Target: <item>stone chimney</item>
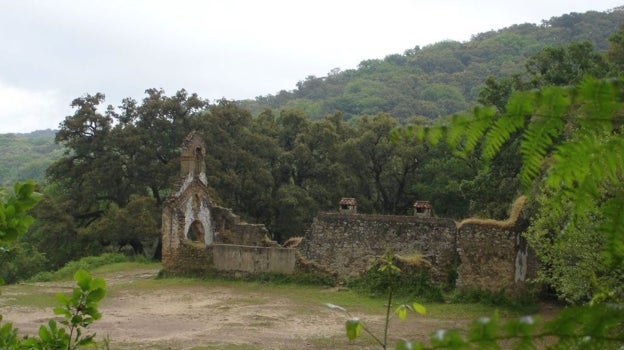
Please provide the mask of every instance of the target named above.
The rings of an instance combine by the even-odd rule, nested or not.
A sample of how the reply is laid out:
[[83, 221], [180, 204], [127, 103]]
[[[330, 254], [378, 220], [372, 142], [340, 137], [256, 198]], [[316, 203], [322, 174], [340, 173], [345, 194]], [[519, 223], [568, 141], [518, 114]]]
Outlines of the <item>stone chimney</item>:
[[344, 197], [340, 200], [339, 205], [339, 212], [343, 213], [347, 213], [356, 214], [357, 212], [357, 202], [355, 198], [350, 198]]
[[432, 217], [432, 206], [430, 202], [428, 201], [416, 201], [413, 206], [414, 208], [414, 216], [421, 217]]

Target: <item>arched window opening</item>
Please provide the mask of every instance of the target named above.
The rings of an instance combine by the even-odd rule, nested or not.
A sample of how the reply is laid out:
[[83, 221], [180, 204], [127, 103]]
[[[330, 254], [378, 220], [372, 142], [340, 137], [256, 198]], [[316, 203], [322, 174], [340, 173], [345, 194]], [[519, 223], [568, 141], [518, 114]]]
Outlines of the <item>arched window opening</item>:
[[187, 234], [187, 238], [192, 241], [197, 242], [204, 243], [204, 235], [205, 233], [204, 228], [201, 222], [196, 220], [190, 226]]

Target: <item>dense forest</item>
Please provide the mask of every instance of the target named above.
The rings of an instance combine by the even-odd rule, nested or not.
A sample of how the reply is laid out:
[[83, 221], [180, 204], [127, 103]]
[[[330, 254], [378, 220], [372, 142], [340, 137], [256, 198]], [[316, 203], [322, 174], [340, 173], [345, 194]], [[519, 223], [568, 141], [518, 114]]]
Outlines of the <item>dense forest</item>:
[[241, 101], [241, 105], [256, 114], [267, 108], [278, 110], [283, 108], [303, 110], [312, 120], [340, 110], [345, 119], [364, 114], [373, 115], [380, 112], [388, 113], [404, 122], [413, 116], [422, 116], [430, 119], [449, 115], [464, 110], [477, 102], [486, 77], [491, 76], [496, 78], [522, 74], [526, 60], [546, 47], [565, 45], [572, 42], [590, 42], [598, 51], [605, 51], [608, 45], [607, 39], [624, 20], [624, 11], [617, 9], [607, 13], [602, 12], [572, 13], [546, 20], [539, 25], [526, 23], [474, 35], [469, 42], [445, 41], [427, 46], [407, 49], [403, 54], [391, 54], [382, 59], [371, 59], [362, 61], [357, 68], [341, 71], [337, 68], [328, 73], [326, 77], [309, 76], [298, 83], [293, 91], [282, 90], [275, 95], [261, 96], [253, 100]]
[[[209, 101], [183, 90], [170, 95], [159, 89], [148, 89], [144, 100], [124, 99], [118, 108], [103, 106], [103, 93], [82, 96], [73, 101], [74, 114], [66, 117], [55, 134], [55, 142], [64, 148], [51, 156], [43, 187], [44, 199], [32, 210], [37, 222], [0, 259], [4, 279], [10, 282], [44, 268], [56, 268], [75, 258], [131, 246], [136, 254], [144, 253], [159, 237], [160, 207], [179, 179], [179, 152], [185, 135], [196, 129], [207, 142], [206, 169], [216, 199], [248, 221], [265, 224], [278, 242], [300, 234], [319, 211], [335, 210], [340, 197], [356, 197], [360, 212], [408, 215], [415, 200], [431, 200], [436, 215], [458, 219], [470, 216], [504, 218], [513, 199], [523, 192], [539, 192], [529, 211], [541, 218], [539, 230], [553, 232], [566, 217], [547, 218], [541, 208], [552, 206], [554, 196], [545, 189], [533, 188], [522, 174], [526, 161], [526, 145], [516, 129], [497, 143], [496, 152], [484, 160], [479, 153], [486, 145], [477, 136], [458, 142], [438, 142], [446, 127], [463, 119], [451, 115], [466, 110], [490, 124], [473, 123], [462, 130], [466, 135], [477, 135], [510, 109], [511, 97], [527, 92], [579, 86], [587, 77], [612, 80], [622, 76], [624, 66], [624, 11], [564, 15], [537, 25], [525, 24], [477, 35], [467, 43], [445, 42], [376, 60], [363, 61], [357, 70], [331, 72], [326, 78], [309, 77], [292, 92], [284, 91], [275, 96], [258, 97], [255, 101]], [[561, 275], [542, 275], [562, 297], [576, 303], [593, 297], [594, 286], [576, 286], [573, 292], [553, 282]], [[604, 278], [598, 280], [605, 289], [621, 283], [621, 273], [610, 271], [604, 265], [586, 267]], [[574, 122], [558, 138], [576, 138]], [[616, 118], [608, 131], [619, 135], [622, 123]], [[427, 142], [414, 131], [402, 133], [396, 130], [427, 130]], [[22, 142], [20, 136], [7, 136], [12, 148]], [[44, 142], [40, 143], [53, 153], [60, 150]], [[527, 103], [540, 108], [551, 104], [531, 102]], [[2, 175], [3, 183], [18, 175]], [[544, 156], [554, 144], [538, 151]], [[612, 184], [614, 193], [621, 191], [621, 185]], [[450, 135], [448, 139], [457, 141], [462, 137]]]
[[0, 186], [5, 187], [11, 187], [15, 182], [30, 179], [34, 180], [39, 183], [44, 183], [45, 169], [63, 154], [62, 146], [54, 142], [55, 131], [51, 130], [43, 130], [41, 131], [36, 131], [26, 134], [0, 134], [0, 164]]

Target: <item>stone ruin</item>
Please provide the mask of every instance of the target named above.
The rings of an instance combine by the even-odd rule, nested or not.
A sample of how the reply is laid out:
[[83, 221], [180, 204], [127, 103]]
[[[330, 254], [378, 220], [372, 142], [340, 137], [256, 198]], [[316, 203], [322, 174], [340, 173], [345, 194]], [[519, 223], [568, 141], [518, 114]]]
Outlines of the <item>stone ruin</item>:
[[162, 219], [162, 259], [164, 271], [173, 274], [201, 274], [215, 270], [248, 273], [274, 272], [288, 274], [313, 271], [329, 274], [340, 279], [361, 276], [388, 248], [398, 255], [418, 255], [430, 262], [430, 280], [441, 287], [447, 286], [451, 277], [456, 274], [456, 288], [516, 292], [524, 289], [527, 279], [535, 274], [537, 262], [521, 234], [524, 227], [519, 219], [522, 202], [506, 221], [468, 219], [458, 223], [450, 219], [433, 217], [433, 207], [429, 201], [416, 201], [413, 216], [357, 214], [357, 199], [345, 197], [340, 200], [338, 212], [318, 214], [304, 236], [289, 240], [282, 246], [270, 240], [265, 226], [244, 223], [229, 209], [216, 205], [210, 195], [207, 185], [204, 159], [206, 151], [203, 141], [197, 133], [191, 133], [184, 141], [181, 157], [181, 181], [176, 190], [165, 202]]
[[245, 223], [229, 209], [216, 205], [209, 192], [205, 170], [205, 159], [206, 151], [204, 143], [199, 134], [193, 132], [184, 140], [181, 156], [181, 178], [177, 188], [164, 204], [162, 218], [162, 262], [164, 271], [173, 274], [199, 274], [216, 270], [237, 271], [252, 273], [270, 272], [293, 273], [295, 264], [295, 250], [291, 248], [283, 248], [268, 238], [268, 232], [264, 226]]

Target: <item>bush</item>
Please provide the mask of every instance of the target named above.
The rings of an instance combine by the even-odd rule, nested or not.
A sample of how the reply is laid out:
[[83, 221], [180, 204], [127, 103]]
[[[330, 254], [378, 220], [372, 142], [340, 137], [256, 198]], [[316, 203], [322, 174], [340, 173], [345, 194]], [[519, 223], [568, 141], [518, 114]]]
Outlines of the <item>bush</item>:
[[431, 302], [440, 302], [444, 300], [441, 289], [434, 285], [431, 281], [427, 264], [413, 264], [408, 260], [399, 258], [395, 258], [394, 264], [401, 270], [400, 274], [396, 274], [390, 283], [387, 275], [384, 271], [380, 271], [380, 261], [371, 267], [362, 277], [351, 279], [346, 282], [346, 286], [353, 289], [358, 292], [368, 294], [375, 297], [384, 296], [387, 294], [391, 283], [395, 296], [405, 298]]
[[538, 311], [535, 296], [528, 292], [516, 295], [517, 296], [509, 296], [504, 289], [495, 292], [480, 290], [463, 290], [461, 291], [456, 291], [448, 296], [448, 301], [452, 303], [476, 303], [498, 307], [504, 307], [513, 310], [521, 311], [525, 313], [532, 313]]
[[222, 271], [214, 270], [207, 272], [203, 271], [201, 275], [191, 273], [187, 274], [179, 274], [171, 275], [162, 270], [158, 273], [158, 278], [182, 277], [225, 280], [228, 281], [239, 281], [252, 282], [269, 283], [278, 285], [283, 284], [311, 285], [330, 286], [335, 285], [335, 280], [330, 276], [319, 273], [305, 273], [287, 274], [271, 272], [259, 273], [245, 273], [229, 271]]
[[27, 244], [20, 242], [7, 244], [7, 247], [0, 249], [0, 279], [9, 284], [16, 283], [22, 280], [26, 280], [40, 271], [44, 269], [46, 262], [45, 256], [39, 252], [33, 247]]
[[120, 253], [108, 253], [98, 256], [85, 257], [77, 261], [71, 261], [66, 264], [60, 269], [55, 272], [45, 272], [39, 273], [31, 278], [30, 280], [36, 282], [45, 282], [54, 280], [58, 280], [70, 278], [77, 270], [93, 270], [93, 269], [101, 266], [110, 264], [130, 261], [130, 258]]

